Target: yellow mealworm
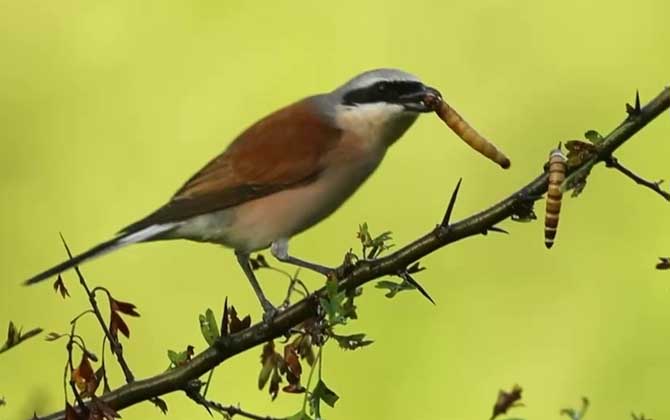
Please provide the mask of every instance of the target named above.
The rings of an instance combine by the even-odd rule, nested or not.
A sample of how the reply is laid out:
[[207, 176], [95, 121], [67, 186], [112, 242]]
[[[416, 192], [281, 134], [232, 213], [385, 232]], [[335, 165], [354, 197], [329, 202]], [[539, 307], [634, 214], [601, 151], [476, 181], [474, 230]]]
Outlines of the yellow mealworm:
[[504, 169], [510, 168], [510, 161], [496, 146], [481, 135], [473, 128], [451, 107], [441, 98], [431, 97], [426, 101], [435, 111], [440, 118], [464, 141], [474, 149], [491, 160], [498, 164]]
[[547, 197], [546, 201], [545, 224], [544, 234], [545, 240], [545, 245], [548, 249], [552, 248], [557, 231], [561, 206], [561, 201], [562, 197], [561, 186], [566, 176], [567, 163], [567, 158], [562, 152], [560, 147], [551, 152], [549, 156], [548, 170], [549, 172]]

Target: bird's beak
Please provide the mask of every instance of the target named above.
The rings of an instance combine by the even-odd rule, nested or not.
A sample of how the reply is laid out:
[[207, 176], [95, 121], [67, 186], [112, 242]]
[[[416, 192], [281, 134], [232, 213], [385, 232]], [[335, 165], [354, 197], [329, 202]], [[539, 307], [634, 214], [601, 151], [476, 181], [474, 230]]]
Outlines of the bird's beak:
[[427, 86], [423, 86], [422, 90], [408, 94], [399, 97], [399, 103], [407, 110], [415, 112], [425, 113], [434, 111], [434, 106], [435, 100], [441, 100], [442, 97], [440, 93], [437, 89]]

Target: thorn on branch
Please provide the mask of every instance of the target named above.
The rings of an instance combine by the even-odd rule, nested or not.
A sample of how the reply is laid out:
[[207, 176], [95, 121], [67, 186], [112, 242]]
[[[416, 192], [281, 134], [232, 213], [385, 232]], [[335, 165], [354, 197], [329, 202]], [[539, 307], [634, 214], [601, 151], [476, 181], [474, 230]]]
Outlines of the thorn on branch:
[[449, 226], [449, 224], [455, 204], [458, 193], [462, 182], [462, 178], [459, 178], [455, 188], [450, 198], [450, 200], [444, 216], [440, 226], [445, 228]]
[[434, 305], [436, 304], [435, 302], [426, 290], [413, 278], [407, 270], [403, 271], [398, 274], [404, 281], [408, 283], [416, 289], [427, 299]]
[[631, 170], [625, 167], [614, 156], [610, 156], [605, 162], [607, 167], [615, 169], [631, 179], [638, 184], [648, 188], [662, 196], [666, 201], [670, 201], [670, 192], [664, 190], [659, 186], [664, 182], [663, 180], [655, 181], [650, 181], [643, 178], [635, 173]]
[[509, 232], [504, 229], [501, 228], [496, 226], [492, 226], [485, 228], [485, 229], [482, 233], [483, 235], [487, 235], [489, 231], [494, 232], [505, 234], [509, 234]]
[[626, 103], [626, 111], [630, 119], [635, 118], [641, 114], [641, 107], [639, 94], [639, 90], [636, 90], [635, 106], [632, 106], [628, 103]]

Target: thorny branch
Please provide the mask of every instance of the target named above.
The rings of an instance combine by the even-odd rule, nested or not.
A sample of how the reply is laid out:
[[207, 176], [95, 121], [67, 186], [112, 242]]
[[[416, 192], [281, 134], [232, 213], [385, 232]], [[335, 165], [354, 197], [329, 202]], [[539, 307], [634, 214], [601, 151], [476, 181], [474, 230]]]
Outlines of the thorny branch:
[[654, 191], [663, 197], [666, 201], [670, 201], [670, 192], [664, 191], [660, 186], [663, 180], [655, 181], [650, 181], [643, 178], [621, 164], [616, 157], [611, 157], [605, 161], [607, 167], [613, 168], [630, 178], [638, 184], [646, 187]]
[[[101, 400], [114, 410], [119, 410], [149, 399], [179, 390], [185, 391], [189, 383], [230, 358], [236, 355], [282, 335], [306, 320], [316, 315], [320, 299], [327, 296], [327, 289], [323, 288], [296, 303], [277, 315], [270, 323], [261, 322], [230, 336], [222, 337], [213, 345], [192, 359], [188, 363], [152, 377], [127, 384], [101, 396]], [[510, 217], [530, 202], [538, 200], [546, 192], [548, 175], [545, 171], [516, 192], [485, 210], [452, 224], [448, 222], [450, 214], [445, 217], [447, 221], [411, 243], [384, 257], [371, 260], [359, 260], [351, 267], [337, 269], [336, 274], [340, 290], [352, 290], [375, 279], [389, 275], [393, 276], [402, 271], [421, 258], [447, 245], [466, 238], [499, 229], [494, 226]], [[670, 88], [666, 88], [644, 107], [630, 110], [628, 118], [599, 142], [595, 155], [577, 166], [571, 172], [586, 176], [594, 165], [600, 162], [606, 162], [612, 158], [612, 153], [641, 129], [670, 107]], [[64, 419], [64, 412], [59, 412], [40, 418], [44, 420]]]

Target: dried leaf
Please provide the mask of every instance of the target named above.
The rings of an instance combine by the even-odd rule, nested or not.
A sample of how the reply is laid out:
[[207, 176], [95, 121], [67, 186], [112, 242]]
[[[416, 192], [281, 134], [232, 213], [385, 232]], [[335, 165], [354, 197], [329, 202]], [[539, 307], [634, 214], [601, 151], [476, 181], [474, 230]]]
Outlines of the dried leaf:
[[88, 357], [86, 353], [84, 353], [78, 366], [78, 367], [73, 370], [71, 375], [72, 379], [82, 395], [82, 397], [87, 397], [93, 395], [94, 392], [98, 385], [96, 375], [91, 365]]
[[282, 388], [282, 391], [287, 393], [298, 394], [304, 393], [306, 391], [305, 387], [301, 386], [299, 382], [295, 383], [290, 383]]
[[136, 306], [132, 303], [120, 301], [110, 297], [110, 308], [112, 312], [120, 312], [126, 314], [130, 316], [139, 317], [140, 315], [136, 310]]
[[110, 327], [109, 325], [110, 334], [116, 339], [118, 339], [118, 334], [119, 330], [125, 337], [129, 338], [130, 333], [129, 328], [125, 322], [120, 315], [116, 311], [112, 311], [110, 317]]
[[661, 270], [666, 270], [670, 269], [670, 257], [659, 257], [659, 261], [656, 266], [656, 269]]
[[300, 378], [302, 370], [299, 360], [298, 353], [295, 347], [289, 344], [284, 347], [284, 360], [286, 364], [288, 371], [296, 377]]
[[565, 146], [568, 152], [567, 155], [567, 166], [572, 167], [579, 166], [596, 155], [597, 149], [594, 144], [588, 143], [578, 140], [572, 140], [565, 143]]
[[230, 310], [230, 324], [229, 326], [230, 334], [234, 334], [243, 330], [247, 328], [251, 325], [251, 320], [250, 315], [246, 315], [241, 321], [238, 317], [234, 306], [231, 305]]
[[61, 274], [57, 274], [59, 275], [54, 283], [53, 287], [55, 291], [60, 293], [63, 298], [69, 297], [70, 295], [68, 290], [64, 284]]
[[499, 391], [498, 396], [493, 408], [493, 412], [491, 420], [502, 414], [506, 414], [509, 409], [519, 404], [521, 398], [522, 388], [518, 385], [514, 385], [511, 391], [509, 392], [502, 390]]

